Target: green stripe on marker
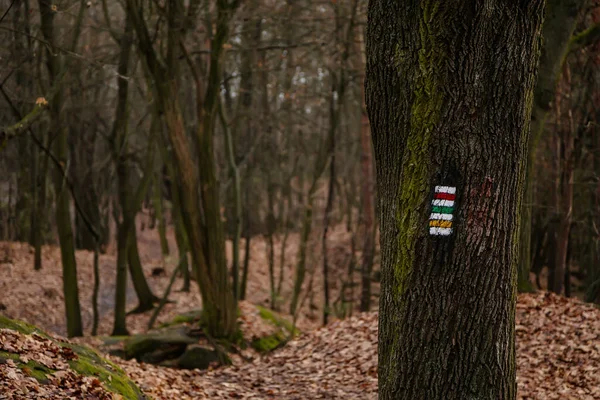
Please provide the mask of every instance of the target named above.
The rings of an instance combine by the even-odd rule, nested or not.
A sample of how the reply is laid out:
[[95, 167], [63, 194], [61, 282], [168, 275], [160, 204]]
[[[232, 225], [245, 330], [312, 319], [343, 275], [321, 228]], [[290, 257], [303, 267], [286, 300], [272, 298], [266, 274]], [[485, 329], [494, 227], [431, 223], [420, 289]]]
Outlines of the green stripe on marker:
[[453, 213], [453, 207], [437, 206], [433, 206], [432, 208], [432, 212], [434, 213], [438, 213], [449, 214]]

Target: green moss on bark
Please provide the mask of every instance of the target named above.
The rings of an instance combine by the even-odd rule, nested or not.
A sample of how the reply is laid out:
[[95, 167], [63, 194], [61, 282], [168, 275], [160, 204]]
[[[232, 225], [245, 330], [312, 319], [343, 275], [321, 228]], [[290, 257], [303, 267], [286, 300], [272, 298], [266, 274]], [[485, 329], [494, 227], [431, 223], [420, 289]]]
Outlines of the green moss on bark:
[[[439, 4], [433, 0], [422, 5], [422, 14], [419, 31], [421, 46], [418, 56], [419, 68], [412, 83], [413, 95], [410, 122], [410, 131], [407, 135], [405, 153], [402, 165], [397, 221], [399, 229], [398, 252], [394, 268], [394, 276], [398, 295], [404, 293], [413, 267], [416, 244], [420, 232], [426, 228], [423, 217], [425, 204], [429, 188], [429, 178], [430, 174], [428, 158], [429, 156], [431, 135], [439, 121], [443, 97], [440, 79], [440, 72], [444, 54], [436, 42], [440, 33], [436, 16]], [[401, 54], [397, 53], [397, 65], [402, 63]]]

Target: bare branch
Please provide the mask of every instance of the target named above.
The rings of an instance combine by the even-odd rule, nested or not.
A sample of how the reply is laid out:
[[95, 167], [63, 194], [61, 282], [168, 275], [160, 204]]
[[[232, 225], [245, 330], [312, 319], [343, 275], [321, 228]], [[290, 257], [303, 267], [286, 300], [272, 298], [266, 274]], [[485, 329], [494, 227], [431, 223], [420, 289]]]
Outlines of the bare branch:
[[5, 127], [0, 129], [0, 143], [3, 143], [10, 139], [18, 136], [28, 130], [30, 126], [42, 116], [44, 111], [48, 108], [48, 104], [45, 100], [38, 102], [32, 111], [15, 124], [11, 126]]
[[569, 45], [569, 53], [576, 51], [580, 49], [588, 46], [594, 43], [600, 39], [600, 22], [594, 25], [578, 34], [574, 35], [571, 39]]

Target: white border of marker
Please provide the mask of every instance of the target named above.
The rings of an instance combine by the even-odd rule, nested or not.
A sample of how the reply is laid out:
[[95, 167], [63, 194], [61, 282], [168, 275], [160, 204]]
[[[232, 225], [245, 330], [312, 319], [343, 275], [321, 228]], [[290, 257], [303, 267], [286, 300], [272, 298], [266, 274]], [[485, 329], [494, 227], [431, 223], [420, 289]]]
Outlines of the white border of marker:
[[[433, 208], [428, 221], [450, 221], [450, 226], [452, 226], [454, 206], [455, 202], [454, 200], [446, 199], [436, 199], [434, 195], [432, 202], [432, 207], [448, 207], [451, 208], [450, 212], [445, 212], [441, 213], [437, 212], [433, 212]], [[453, 229], [449, 227], [430, 226], [429, 231], [430, 235], [439, 236], [448, 236], [452, 233]], [[450, 195], [456, 195], [456, 187], [446, 186], [435, 186], [434, 191], [436, 193], [444, 193]], [[453, 198], [456, 196], [443, 196]]]
[[430, 235], [434, 235], [439, 236], [437, 235], [444, 236], [449, 236], [452, 232], [452, 228], [431, 227], [430, 227]]

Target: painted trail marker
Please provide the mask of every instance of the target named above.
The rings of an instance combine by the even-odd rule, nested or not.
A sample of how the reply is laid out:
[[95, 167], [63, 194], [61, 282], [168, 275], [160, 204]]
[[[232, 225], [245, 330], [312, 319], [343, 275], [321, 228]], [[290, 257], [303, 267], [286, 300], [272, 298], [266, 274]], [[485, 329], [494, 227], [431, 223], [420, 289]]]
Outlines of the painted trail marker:
[[449, 236], [452, 232], [454, 204], [456, 195], [456, 187], [444, 186], [435, 186], [434, 195], [431, 212], [429, 219], [429, 229], [430, 235], [441, 236]]

